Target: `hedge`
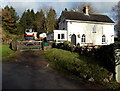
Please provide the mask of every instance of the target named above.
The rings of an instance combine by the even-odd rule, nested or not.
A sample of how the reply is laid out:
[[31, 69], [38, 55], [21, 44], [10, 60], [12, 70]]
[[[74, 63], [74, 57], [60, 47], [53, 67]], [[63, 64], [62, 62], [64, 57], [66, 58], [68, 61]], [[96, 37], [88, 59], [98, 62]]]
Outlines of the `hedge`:
[[67, 71], [71, 73], [72, 74], [77, 75], [75, 76], [81, 77], [80, 73], [81, 74], [86, 75], [86, 78], [84, 79], [88, 79], [87, 80], [92, 77], [97, 82], [103, 82], [104, 79], [109, 77], [110, 76], [110, 72], [105, 69], [104, 68], [99, 66], [100, 65], [87, 64], [85, 61], [81, 60], [80, 61], [79, 54], [71, 52], [65, 50], [57, 49], [53, 48], [53, 49], [48, 50], [44, 52], [46, 56], [50, 61], [53, 64], [59, 69], [62, 69]]
[[[78, 78], [81, 78], [88, 81], [91, 77], [92, 78], [95, 80], [93, 81], [101, 84], [107, 87], [107, 88], [111, 88], [114, 89], [119, 87], [119, 84], [115, 81], [114, 81], [113, 77], [110, 81], [109, 79], [110, 75], [111, 77], [111, 72], [110, 72], [104, 68], [99, 66], [100, 65], [96, 65], [88, 63], [87, 62], [82, 60], [79, 55], [80, 54], [76, 53], [60, 49], [52, 48], [54, 49], [51, 49], [44, 51], [45, 56], [49, 59], [50, 63], [56, 68], [60, 70], [63, 70], [68, 72], [73, 75], [74, 75]], [[110, 82], [104, 82], [105, 79], [108, 79], [109, 81]]]

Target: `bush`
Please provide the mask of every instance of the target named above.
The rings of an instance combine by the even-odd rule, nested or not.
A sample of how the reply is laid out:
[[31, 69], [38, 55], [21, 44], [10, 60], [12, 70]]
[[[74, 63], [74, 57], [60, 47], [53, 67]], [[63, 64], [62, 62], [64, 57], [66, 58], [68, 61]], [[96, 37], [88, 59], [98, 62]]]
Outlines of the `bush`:
[[64, 41], [64, 43], [58, 44], [56, 48], [67, 50], [72, 52], [76, 52], [80, 54], [81, 56], [85, 56], [85, 59], [87, 58], [91, 60], [86, 60], [86, 61], [90, 63], [92, 62], [94, 64], [96, 63], [102, 66], [108, 70], [109, 71], [113, 73], [115, 79], [115, 65], [114, 50], [117, 46], [118, 47], [120, 48], [120, 45], [110, 44], [112, 45], [99, 46], [98, 48], [85, 46], [84, 47], [79, 45], [78, 43], [77, 46], [73, 46], [69, 41]]

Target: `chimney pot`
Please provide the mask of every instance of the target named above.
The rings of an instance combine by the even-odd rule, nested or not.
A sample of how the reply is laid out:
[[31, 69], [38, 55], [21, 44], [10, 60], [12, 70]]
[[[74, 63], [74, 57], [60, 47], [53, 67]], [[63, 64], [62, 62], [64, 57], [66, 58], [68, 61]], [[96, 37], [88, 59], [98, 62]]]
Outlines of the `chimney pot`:
[[87, 5], [83, 7], [83, 12], [86, 14], [84, 15], [89, 15], [89, 11], [88, 13], [89, 9]]

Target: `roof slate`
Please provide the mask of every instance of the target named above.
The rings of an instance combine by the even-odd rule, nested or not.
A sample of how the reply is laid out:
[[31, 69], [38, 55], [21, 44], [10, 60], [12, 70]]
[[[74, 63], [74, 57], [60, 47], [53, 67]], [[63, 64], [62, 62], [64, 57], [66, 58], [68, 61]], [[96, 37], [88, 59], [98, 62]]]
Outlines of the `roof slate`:
[[93, 14], [86, 15], [83, 13], [71, 11], [64, 11], [63, 10], [62, 15], [65, 19], [75, 20], [88, 21], [101, 22], [110, 23], [114, 23], [107, 15]]

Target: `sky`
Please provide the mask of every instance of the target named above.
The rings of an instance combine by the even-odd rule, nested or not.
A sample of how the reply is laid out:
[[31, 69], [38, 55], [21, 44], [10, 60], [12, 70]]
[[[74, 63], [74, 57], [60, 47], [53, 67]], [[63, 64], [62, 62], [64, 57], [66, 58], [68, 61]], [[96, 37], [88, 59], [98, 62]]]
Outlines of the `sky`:
[[51, 7], [55, 9], [57, 14], [57, 17], [59, 17], [63, 9], [64, 10], [66, 7], [69, 10], [71, 10], [73, 6], [75, 6], [79, 5], [84, 2], [92, 5], [92, 6], [96, 11], [96, 13], [104, 14], [108, 15], [111, 19], [115, 19], [112, 17], [114, 17], [114, 13], [110, 10], [112, 10], [112, 6], [113, 7], [117, 4], [119, 0], [1, 0], [0, 3], [0, 7], [3, 8], [7, 5], [14, 7], [18, 15], [21, 16], [24, 11], [28, 9], [34, 9], [35, 12], [39, 11], [39, 10], [44, 8]]

